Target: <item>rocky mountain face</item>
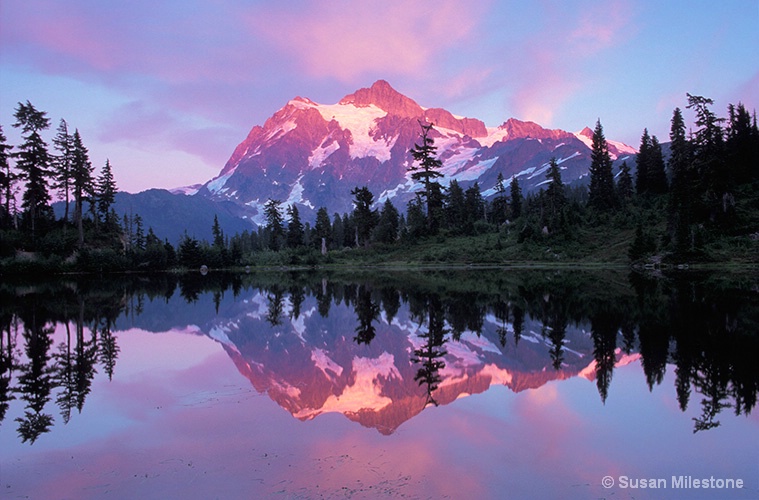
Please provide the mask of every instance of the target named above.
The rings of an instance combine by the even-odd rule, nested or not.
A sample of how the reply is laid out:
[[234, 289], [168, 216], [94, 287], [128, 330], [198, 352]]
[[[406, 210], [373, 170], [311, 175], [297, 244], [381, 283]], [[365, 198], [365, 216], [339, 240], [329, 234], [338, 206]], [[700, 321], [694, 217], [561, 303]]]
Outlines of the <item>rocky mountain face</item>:
[[[509, 119], [498, 127], [488, 127], [479, 119], [458, 117], [441, 108], [425, 108], [393, 89], [387, 82], [380, 80], [345, 97], [336, 104], [318, 104], [306, 98], [295, 97], [260, 126], [254, 126], [244, 141], [239, 144], [218, 176], [203, 185], [196, 195], [228, 203], [236, 214], [256, 224], [264, 223], [263, 206], [270, 197], [286, 204], [296, 203], [307, 220], [323, 205], [331, 213], [352, 211], [351, 190], [357, 186], [368, 186], [378, 204], [389, 198], [401, 210], [422, 186], [411, 180], [408, 170], [413, 160], [409, 151], [420, 138], [420, 122], [434, 124], [433, 138], [443, 164], [444, 186], [455, 179], [465, 188], [477, 181], [486, 198], [493, 195], [499, 172], [508, 181], [514, 175], [526, 193], [538, 189], [543, 184], [550, 159], [555, 158], [561, 166], [564, 183], [581, 182], [587, 179], [592, 131], [588, 128], [576, 133], [546, 129], [535, 123]], [[609, 148], [617, 166], [624, 160], [634, 163], [635, 148], [609, 140]]]

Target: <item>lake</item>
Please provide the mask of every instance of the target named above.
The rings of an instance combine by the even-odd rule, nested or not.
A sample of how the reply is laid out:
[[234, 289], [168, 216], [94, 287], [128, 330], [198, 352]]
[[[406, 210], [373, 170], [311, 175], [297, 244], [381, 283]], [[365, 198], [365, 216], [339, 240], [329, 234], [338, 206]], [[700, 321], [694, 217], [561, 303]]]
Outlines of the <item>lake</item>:
[[65, 277], [55, 281], [0, 283], [0, 495], [4, 498], [376, 498], [759, 498], [759, 418], [755, 409], [759, 383], [759, 278], [756, 274], [682, 273], [659, 277], [608, 271], [473, 269], [432, 269], [416, 271], [298, 271], [107, 277]]

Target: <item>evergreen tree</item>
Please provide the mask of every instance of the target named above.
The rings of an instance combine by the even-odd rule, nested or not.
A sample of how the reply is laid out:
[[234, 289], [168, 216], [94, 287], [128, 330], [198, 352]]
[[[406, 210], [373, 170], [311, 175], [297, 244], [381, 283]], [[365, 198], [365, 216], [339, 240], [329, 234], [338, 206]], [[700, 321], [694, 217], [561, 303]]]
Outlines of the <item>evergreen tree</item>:
[[728, 124], [726, 132], [726, 147], [728, 158], [728, 163], [732, 168], [737, 183], [745, 183], [759, 175], [759, 131], [754, 121], [753, 125], [750, 115], [743, 104], [739, 102], [738, 106], [729, 105], [729, 111]]
[[465, 202], [467, 223], [467, 227], [471, 232], [473, 229], [473, 223], [478, 220], [482, 220], [484, 217], [485, 209], [484, 200], [483, 200], [478, 182], [476, 182], [465, 191]]
[[144, 251], [146, 243], [143, 220], [139, 214], [134, 214], [132, 224], [134, 228], [134, 235], [133, 246], [134, 250], [139, 251]]
[[115, 201], [115, 196], [118, 191], [113, 175], [111, 165], [108, 158], [95, 184], [98, 211], [102, 216], [104, 222], [108, 225], [110, 214], [110, 210]]
[[493, 200], [491, 214], [492, 212], [492, 221], [496, 224], [501, 224], [505, 222], [508, 216], [508, 207], [505, 183], [502, 172], [499, 172], [496, 183], [494, 187], [496, 194]]
[[372, 232], [377, 222], [377, 212], [370, 210], [374, 200], [373, 195], [367, 186], [361, 188], [357, 187], [350, 192], [354, 197], [353, 201], [354, 205], [353, 217], [356, 227], [355, 227], [358, 245], [362, 244], [366, 245], [369, 243]]
[[647, 129], [645, 128], [641, 137], [641, 141], [636, 159], [637, 166], [636, 173], [636, 191], [639, 196], [650, 192], [649, 181], [650, 176], [649, 175], [648, 170], [650, 163], [651, 139]]
[[625, 160], [620, 167], [620, 172], [617, 184], [617, 191], [620, 201], [625, 204], [629, 202], [632, 198], [634, 190], [632, 177], [630, 169]]
[[71, 168], [72, 172], [73, 190], [75, 205], [75, 211], [74, 215], [79, 235], [79, 247], [83, 246], [84, 242], [83, 219], [83, 203], [88, 197], [91, 201], [91, 195], [94, 191], [92, 174], [93, 168], [88, 155], [88, 151], [83, 144], [81, 137], [77, 129], [73, 135], [72, 148], [72, 161]]
[[518, 181], [515, 176], [513, 176], [510, 185], [510, 205], [511, 215], [513, 219], [519, 218], [522, 213], [522, 205], [524, 201], [521, 189], [519, 185]]
[[612, 210], [616, 205], [616, 196], [615, 196], [611, 157], [608, 148], [608, 144], [604, 137], [603, 130], [600, 120], [598, 120], [593, 133], [590, 171], [589, 206], [601, 212]]
[[696, 114], [696, 125], [699, 127], [693, 135], [691, 142], [693, 149], [693, 175], [697, 182], [697, 195], [700, 199], [700, 215], [702, 219], [716, 221], [720, 214], [726, 212], [729, 207], [723, 202], [731, 199], [728, 195], [731, 188], [731, 180], [727, 170], [723, 169], [724, 161], [724, 146], [723, 131], [720, 124], [723, 120], [717, 117], [708, 106], [713, 105], [713, 99], [687, 94], [689, 103], [687, 107], [694, 110]]
[[411, 177], [413, 181], [421, 182], [424, 188], [423, 195], [427, 202], [427, 221], [428, 231], [432, 233], [435, 223], [436, 210], [442, 203], [442, 189], [436, 179], [444, 176], [439, 170], [442, 166], [442, 161], [436, 157], [437, 149], [434, 145], [434, 141], [429, 135], [433, 128], [433, 124], [424, 124], [419, 122], [422, 129], [421, 138], [421, 144], [415, 144], [410, 152], [417, 165], [412, 164], [408, 169], [412, 173]]
[[671, 119], [670, 140], [670, 156], [668, 165], [671, 175], [671, 187], [668, 208], [670, 216], [670, 233], [673, 240], [676, 253], [682, 254], [689, 250], [691, 239], [692, 201], [694, 182], [691, 171], [690, 147], [686, 135], [686, 129], [681, 110], [676, 108]]
[[333, 218], [331, 238], [333, 248], [339, 249], [344, 247], [345, 235], [345, 230], [343, 222], [339, 214], [334, 212]]
[[320, 249], [322, 239], [328, 242], [331, 240], [332, 229], [327, 209], [324, 207], [320, 207], [317, 212], [314, 230], [315, 243]]
[[375, 232], [375, 240], [384, 243], [391, 243], [395, 242], [398, 236], [399, 226], [399, 213], [388, 197], [383, 205], [382, 209], [379, 216], [379, 220]]
[[225, 240], [223, 232], [218, 221], [218, 217], [215, 213], [212, 228], [213, 243], [213, 247], [220, 249], [225, 247]]
[[550, 166], [545, 179], [550, 180], [545, 196], [545, 218], [553, 230], [559, 226], [562, 219], [563, 210], [566, 204], [566, 197], [559, 167], [554, 157], [550, 161]]
[[56, 187], [59, 189], [59, 194], [62, 196], [65, 203], [63, 220], [68, 222], [69, 218], [69, 210], [70, 196], [73, 180], [72, 166], [73, 162], [73, 137], [68, 131], [67, 121], [61, 119], [56, 135], [53, 139], [54, 148], [60, 153], [54, 157]]
[[13, 186], [16, 179], [15, 173], [11, 171], [9, 159], [10, 155], [10, 151], [13, 147], [5, 142], [7, 139], [0, 125], [0, 196], [4, 196], [4, 212], [0, 214], [0, 227], [10, 220], [11, 212], [11, 206]]
[[199, 241], [193, 237], [191, 237], [186, 233], [185, 233], [179, 245], [178, 258], [179, 264], [187, 268], [199, 268], [202, 264], [202, 256]]
[[45, 112], [39, 111], [28, 101], [24, 104], [19, 102], [15, 110], [14, 116], [16, 120], [13, 126], [21, 129], [25, 140], [13, 156], [17, 158], [16, 167], [19, 171], [19, 178], [26, 182], [26, 188], [22, 200], [22, 207], [26, 209], [31, 228], [32, 241], [35, 241], [38, 219], [50, 215], [48, 181], [51, 176], [50, 166], [51, 160], [47, 145], [39, 133], [50, 126], [50, 122]]
[[465, 194], [463, 190], [456, 179], [452, 179], [447, 189], [445, 211], [445, 224], [448, 229], [458, 234], [465, 231], [467, 219]]
[[295, 248], [303, 245], [304, 239], [304, 228], [299, 216], [299, 212], [295, 204], [291, 204], [287, 210], [288, 215], [287, 244], [289, 248]]
[[266, 227], [269, 233], [269, 248], [276, 251], [281, 248], [285, 236], [284, 229], [284, 224], [282, 215], [280, 211], [280, 207], [281, 201], [269, 198], [264, 207], [264, 212], [267, 223]]
[[665, 163], [661, 146], [656, 136], [651, 136], [650, 163], [648, 167], [649, 183], [649, 189], [653, 194], [662, 195], [668, 193], [668, 183], [665, 168]]

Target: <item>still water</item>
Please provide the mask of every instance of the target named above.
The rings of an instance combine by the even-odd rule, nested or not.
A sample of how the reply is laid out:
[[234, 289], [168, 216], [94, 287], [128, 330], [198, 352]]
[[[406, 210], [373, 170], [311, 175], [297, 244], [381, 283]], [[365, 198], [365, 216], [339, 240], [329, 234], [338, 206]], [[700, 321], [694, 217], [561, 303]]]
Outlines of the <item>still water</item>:
[[637, 275], [542, 270], [523, 272], [496, 269], [337, 274], [324, 272], [138, 276], [119, 278], [68, 278], [54, 282], [0, 283], [0, 497], [7, 498], [702, 498], [759, 498], [759, 418], [755, 409], [759, 383], [759, 276], [689, 275], [653, 278]]

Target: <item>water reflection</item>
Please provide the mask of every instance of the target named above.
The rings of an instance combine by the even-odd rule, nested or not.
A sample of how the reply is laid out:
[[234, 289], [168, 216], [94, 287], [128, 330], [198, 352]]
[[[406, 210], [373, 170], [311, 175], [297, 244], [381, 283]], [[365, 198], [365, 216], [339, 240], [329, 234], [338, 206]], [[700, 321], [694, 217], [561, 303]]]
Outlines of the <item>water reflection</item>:
[[518, 392], [579, 375], [595, 381], [601, 401], [609, 399], [616, 367], [639, 359], [649, 390], [662, 383], [667, 368], [674, 365], [676, 398], [683, 412], [695, 401], [702, 413], [694, 419], [693, 433], [718, 427], [725, 411], [746, 416], [755, 408], [759, 377], [755, 365], [759, 349], [759, 286], [756, 278], [689, 274], [657, 279], [639, 275], [544, 271], [446, 271], [350, 276], [333, 273], [222, 274], [110, 278], [75, 278], [54, 283], [1, 284], [0, 290], [0, 425], [7, 426], [5, 418], [11, 405], [20, 405], [20, 416], [13, 419], [20, 440], [33, 443], [56, 424], [55, 411], [65, 425], [75, 411], [82, 412], [96, 375], [118, 378], [118, 332], [134, 327], [157, 333], [192, 326], [221, 343], [241, 374], [295, 417], [306, 421], [326, 412], [336, 412], [387, 435], [428, 406], [447, 404], [464, 395], [481, 392], [498, 383]]

